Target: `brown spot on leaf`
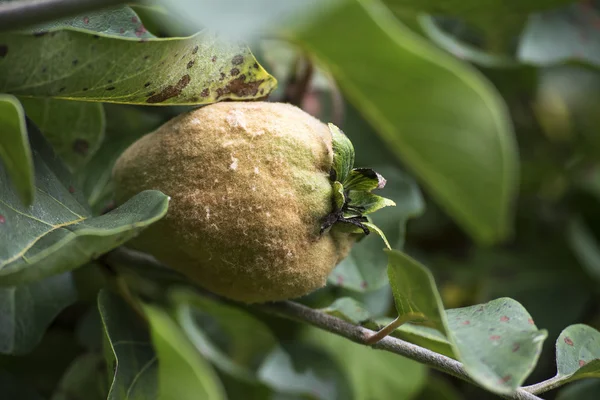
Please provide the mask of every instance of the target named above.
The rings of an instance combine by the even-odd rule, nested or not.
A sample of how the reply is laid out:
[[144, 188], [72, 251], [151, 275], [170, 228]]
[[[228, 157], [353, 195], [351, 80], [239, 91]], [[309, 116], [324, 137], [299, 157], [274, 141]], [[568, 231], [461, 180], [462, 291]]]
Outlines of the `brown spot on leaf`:
[[208, 88], [204, 88], [206, 89], [203, 89], [200, 95], [202, 96], [200, 97], [208, 97], [210, 93], [210, 90]]
[[111, 91], [115, 89], [115, 87], [113, 86], [108, 87], [106, 89], [107, 91]]
[[217, 89], [217, 99], [222, 96], [230, 94], [233, 94], [239, 97], [247, 97], [254, 96], [258, 93], [258, 89], [264, 80], [262, 80], [251, 82], [245, 82], [245, 75], [240, 75], [239, 77], [231, 81], [223, 88]]
[[366, 289], [368, 287], [368, 283], [366, 281], [362, 281], [360, 285], [362, 287], [360, 288]]
[[506, 322], [510, 320], [511, 319], [507, 316], [502, 316], [500, 319], [501, 322]]
[[219, 79], [220, 81], [224, 80], [226, 76], [225, 74], [221, 72], [220, 75], [220, 79]]
[[567, 337], [566, 338], [565, 336], [564, 341], [567, 345], [572, 346], [574, 345], [574, 343], [571, 338]]
[[529, 317], [528, 322], [529, 324], [534, 325], [534, 320], [530, 318]]
[[85, 86], [82, 90], [83, 92], [84, 90], [84, 92], [88, 90], [87, 86], [86, 88]]
[[83, 18], [84, 25], [85, 24], [89, 24], [90, 21], [89, 16], [88, 18], [87, 16]]
[[511, 375], [507, 375], [505, 376], [501, 379], [501, 383], [505, 383], [509, 382], [512, 378], [512, 376]]
[[6, 56], [8, 52], [8, 47], [5, 45], [0, 45], [0, 58], [2, 58]]
[[6, 221], [5, 217], [4, 216], [0, 214], [0, 224], [4, 224]]
[[40, 37], [44, 36], [50, 32], [47, 31], [41, 31], [37, 32], [34, 32], [33, 35], [35, 37]]
[[125, 29], [124, 28], [120, 28], [119, 30], [120, 34], [124, 34], [125, 33]]
[[213, 56], [211, 59], [212, 62], [216, 62], [217, 58], [216, 56]]
[[241, 55], [237, 55], [233, 57], [232, 61], [231, 61], [233, 65], [241, 65], [244, 61], [244, 57]]
[[494, 341], [497, 340], [498, 340], [502, 337], [498, 335], [492, 335], [491, 337], [490, 335], [490, 340]]
[[174, 85], [170, 85], [165, 88], [159, 93], [152, 96], [147, 99], [146, 102], [151, 104], [160, 103], [177, 96], [181, 94], [182, 90], [188, 85], [191, 80], [190, 75], [185, 75]]
[[152, 83], [148, 82], [144, 84], [145, 89], [146, 88], [150, 86], [151, 84]]
[[134, 15], [131, 19], [132, 22], [134, 23], [138, 23], [139, 21], [139, 19], [135, 16]]
[[338, 275], [340, 276], [337, 276], [337, 281], [338, 285], [339, 285], [343, 284], [344, 280], [344, 277], [342, 275]]
[[66, 89], [66, 87], [62, 87], [59, 89], [59, 93], [61, 93], [65, 91]]
[[579, 366], [582, 367], [586, 365], [586, 362], [583, 360], [579, 360]]
[[72, 62], [72, 65], [75, 66], [78, 64], [78, 60], [76, 59], [75, 58]]
[[191, 54], [196, 54], [198, 52], [199, 48], [199, 46], [195, 46], [192, 51]]
[[259, 69], [259, 65], [256, 63], [254, 63], [253, 66], [255, 69]]
[[470, 321], [468, 320], [464, 321], [461, 323], [464, 325], [470, 325]]
[[75, 192], [75, 188], [73, 186], [69, 186], [68, 190], [69, 192], [69, 193], [73, 194]]
[[520, 348], [520, 344], [518, 343], [514, 343], [512, 347], [512, 352], [517, 352]]
[[230, 74], [231, 76], [235, 76], [239, 75], [240, 71], [238, 68], [234, 68], [230, 70]]
[[189, 61], [187, 65], [187, 69], [193, 68], [191, 67], [193, 66], [195, 62], [194, 60], [190, 60], [192, 61]]
[[75, 139], [73, 143], [73, 150], [77, 153], [84, 156], [88, 154], [89, 148], [89, 142], [83, 139]]

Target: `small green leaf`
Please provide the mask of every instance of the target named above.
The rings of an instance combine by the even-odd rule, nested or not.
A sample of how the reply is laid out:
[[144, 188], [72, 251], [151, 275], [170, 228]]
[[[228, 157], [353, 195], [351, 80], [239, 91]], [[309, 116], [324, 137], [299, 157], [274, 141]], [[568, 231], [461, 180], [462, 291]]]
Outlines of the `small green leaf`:
[[445, 311], [431, 273], [417, 261], [397, 251], [388, 251], [389, 261], [388, 271], [399, 316], [405, 319], [423, 320], [426, 325], [436, 329], [448, 339], [458, 360], [462, 362], [469, 375], [481, 386], [495, 393], [506, 394], [514, 392], [524, 381], [534, 368], [540, 354], [543, 342], [547, 336], [547, 331], [537, 329], [531, 317], [517, 301], [507, 298], [496, 299], [485, 304]]
[[345, 200], [344, 188], [342, 184], [338, 181], [335, 181], [332, 186], [333, 188], [333, 203], [335, 207], [335, 210], [341, 210], [345, 203], [346, 199]]
[[51, 400], [104, 400], [107, 398], [106, 377], [106, 365], [104, 359], [101, 354], [93, 353], [87, 353], [77, 357], [69, 367], [63, 376], [52, 396]]
[[[311, 25], [296, 35], [296, 39], [329, 68], [348, 97], [375, 128], [398, 158], [418, 175], [438, 202], [476, 239], [483, 243], [491, 243], [504, 239], [512, 232], [512, 206], [517, 187], [519, 167], [516, 143], [509, 113], [503, 100], [494, 87], [473, 68], [419, 37], [404, 26], [377, 0], [353, 0], [345, 2], [334, 11], [314, 19]], [[368, 61], [368, 70], [357, 59]]]
[[27, 353], [37, 346], [45, 333], [47, 328], [57, 315], [65, 308], [77, 300], [77, 292], [73, 278], [70, 273], [60, 274], [28, 285], [0, 288], [0, 303], [3, 311], [0, 315], [0, 353], [18, 355]]
[[391, 250], [391, 247], [383, 231], [378, 227], [372, 223], [368, 222], [364, 222], [363, 225], [370, 229], [373, 233], [374, 232], [380, 236], [384, 243], [387, 249]]
[[350, 206], [359, 207], [361, 210], [361, 214], [364, 215], [370, 214], [382, 208], [390, 206], [394, 206], [397, 204], [395, 202], [389, 199], [363, 191], [350, 191], [348, 196], [350, 200], [349, 203]]
[[565, 383], [579, 379], [588, 378], [600, 378], [600, 332], [589, 326], [582, 324], [575, 324], [564, 329], [561, 333], [556, 342], [556, 353], [557, 375], [554, 379], [559, 379]]
[[194, 347], [186, 337], [182, 330], [169, 315], [168, 313], [158, 307], [145, 305], [144, 310], [149, 320], [153, 343], [158, 358], [159, 400], [195, 400], [200, 399], [215, 400], [226, 399], [224, 390], [213, 368]]
[[105, 334], [105, 356], [109, 373], [113, 373], [110, 382], [110, 389], [107, 400], [158, 400], [157, 376], [158, 377], [157, 359], [150, 340], [144, 321], [117, 295], [107, 290], [102, 290], [98, 297], [98, 306], [102, 320]]
[[347, 190], [364, 191], [369, 192], [376, 189], [381, 189], [386, 185], [386, 180], [380, 174], [373, 170], [368, 168], [354, 168], [346, 180], [345, 187]]
[[341, 130], [333, 124], [329, 123], [329, 129], [332, 135], [333, 159], [333, 165], [332, 167], [336, 175], [335, 179], [343, 184], [344, 184], [352, 169], [353, 168], [355, 155], [354, 148], [351, 142]]
[[[0, 179], [0, 237], [8, 237], [8, 240], [0, 240], [0, 286], [11, 286], [37, 280], [76, 268], [124, 243], [138, 234], [140, 230], [164, 216], [168, 205], [168, 197], [158, 191], [147, 191], [140, 193], [118, 208], [104, 215], [92, 218], [87, 205], [80, 192], [75, 186], [74, 179], [54, 154], [41, 134], [34, 125], [30, 123], [29, 134], [35, 157], [37, 194], [34, 204], [30, 207], [24, 207], [13, 192], [5, 179]], [[0, 166], [0, 176], [6, 176], [5, 172]]]
[[98, 149], [104, 139], [105, 125], [105, 116], [102, 104], [48, 99], [34, 99], [22, 98], [21, 102], [28, 117], [32, 119], [48, 140], [57, 154], [68, 166], [71, 170], [75, 171], [85, 165]]
[[[102, 35], [91, 31], [61, 29], [42, 34], [0, 33], [0, 86], [5, 92], [26, 97], [50, 97], [62, 99], [150, 105], [195, 104], [207, 104], [228, 99], [252, 99], [267, 96], [277, 82], [259, 64], [246, 47], [219, 41], [215, 34], [199, 33], [191, 37], [163, 39], [156, 38], [135, 40]], [[30, 65], [33, 57], [36, 61], [35, 66]]]
[[[0, 94], [0, 172], [3, 164], [7, 175], [9, 176], [20, 197], [25, 205], [29, 206], [33, 202], [35, 193], [34, 178], [34, 169], [31, 151], [28, 141], [24, 110], [19, 101], [13, 96], [4, 94]], [[7, 176], [0, 175], [0, 181], [7, 181]], [[8, 187], [6, 182], [2, 186]]]

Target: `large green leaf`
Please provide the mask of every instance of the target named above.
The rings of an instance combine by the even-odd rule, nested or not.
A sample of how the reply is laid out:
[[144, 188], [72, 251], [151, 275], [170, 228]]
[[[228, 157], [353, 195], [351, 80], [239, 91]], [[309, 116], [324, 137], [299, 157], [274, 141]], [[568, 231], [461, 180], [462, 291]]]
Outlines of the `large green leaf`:
[[507, 298], [501, 298], [485, 304], [445, 311], [431, 273], [417, 261], [397, 251], [389, 251], [389, 274], [399, 317], [405, 320], [415, 319], [424, 320], [427, 325], [433, 327], [446, 336], [451, 345], [456, 358], [463, 363], [470, 376], [483, 387], [495, 393], [506, 394], [514, 392], [524, 381], [534, 368], [540, 354], [543, 342], [547, 335], [546, 331], [538, 330], [528, 312], [517, 301]]
[[98, 149], [104, 139], [105, 123], [104, 111], [101, 104], [48, 99], [34, 99], [22, 98], [21, 102], [28, 117], [33, 120], [51, 144], [56, 153], [74, 172], [85, 165]]
[[[375, 127], [398, 157], [417, 174], [441, 204], [480, 242], [489, 243], [505, 238], [511, 232], [511, 204], [515, 194], [518, 171], [518, 161], [514, 136], [506, 107], [492, 86], [473, 69], [418, 37], [400, 24], [377, 0], [352, 0], [329, 15], [315, 20], [311, 27], [296, 35], [297, 40], [329, 67], [350, 99]], [[369, 66], [367, 70], [357, 59], [365, 60]]]
[[[409, 218], [415, 217], [423, 212], [424, 204], [421, 193], [413, 179], [398, 169], [399, 168], [389, 167], [378, 167], [377, 170], [387, 179], [388, 183], [384, 189], [377, 191], [383, 196], [392, 200], [396, 203], [396, 207], [388, 207], [380, 210], [370, 216], [373, 221], [386, 235], [392, 247], [403, 247], [405, 226]], [[387, 283], [386, 269], [388, 259], [383, 251], [384, 244], [375, 233], [364, 238], [352, 248], [350, 253], [334, 270], [329, 277], [329, 283], [359, 292], [372, 291]]]
[[188, 38], [158, 39], [136, 39], [120, 38], [82, 30], [61, 29], [42, 34], [26, 34], [12, 33], [0, 34], [0, 90], [17, 95], [31, 97], [52, 97], [62, 99], [157, 105], [184, 104], [204, 104], [230, 99], [252, 99], [267, 96], [277, 83], [258, 63], [246, 47], [221, 41], [213, 34], [203, 32]]
[[[74, 185], [74, 179], [54, 155], [45, 140], [34, 126], [30, 124], [29, 129], [34, 155], [36, 174], [36, 199], [32, 207], [24, 207], [8, 185], [6, 179], [0, 179], [0, 212], [3, 216], [0, 226], [0, 266], [0, 285], [10, 286], [36, 280], [73, 269], [124, 243], [138, 234], [140, 230], [164, 216], [168, 205], [168, 197], [158, 191], [147, 191], [140, 193], [118, 208], [102, 216], [92, 217], [82, 196]], [[6, 177], [6, 172], [0, 168], [0, 177]]]
[[107, 396], [106, 389], [106, 367], [104, 359], [101, 354], [95, 353], [86, 353], [76, 358], [66, 371], [52, 396], [51, 400], [105, 400]]
[[[24, 110], [18, 99], [10, 95], [0, 94], [0, 170], [3, 164], [8, 176], [3, 177], [1, 184], [8, 188], [7, 178], [11, 178], [12, 183], [25, 205], [29, 205], [33, 202], [35, 193], [34, 178], [34, 169], [32, 156], [27, 137], [27, 133]], [[0, 227], [4, 222], [4, 216], [0, 213]], [[2, 53], [2, 48], [0, 45], [0, 56]]]
[[0, 353], [17, 355], [29, 352], [39, 343], [47, 328], [59, 312], [77, 300], [77, 292], [73, 278], [70, 273], [64, 273], [28, 285], [0, 288]]
[[158, 375], [157, 358], [153, 349], [146, 326], [140, 316], [135, 313], [124, 301], [115, 294], [104, 289], [98, 296], [98, 306], [104, 327], [105, 337], [105, 353], [108, 371], [115, 373], [110, 382], [110, 389], [107, 400], [158, 400], [158, 390], [157, 379]]
[[565, 382], [586, 378], [600, 378], [600, 332], [593, 328], [582, 324], [576, 324], [565, 328], [556, 341], [556, 353], [557, 375], [554, 379]]
[[144, 306], [144, 310], [149, 320], [153, 343], [159, 362], [158, 372], [159, 376], [159, 400], [194, 400], [199, 399], [214, 400], [225, 399], [224, 389], [212, 367], [194, 347], [192, 343], [187, 339], [184, 333], [166, 311], [154, 306]]
[[393, 393], [393, 398], [402, 399], [409, 399], [416, 395], [426, 383], [426, 367], [416, 362], [397, 355], [375, 350], [321, 330], [311, 328], [306, 333], [307, 339], [328, 353], [341, 367], [348, 377], [355, 400], [386, 399]]

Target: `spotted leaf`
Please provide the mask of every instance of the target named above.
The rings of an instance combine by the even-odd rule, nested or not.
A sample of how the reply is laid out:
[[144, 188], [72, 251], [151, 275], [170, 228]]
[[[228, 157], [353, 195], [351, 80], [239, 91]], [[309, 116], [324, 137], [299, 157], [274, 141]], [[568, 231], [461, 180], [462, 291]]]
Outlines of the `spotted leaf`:
[[0, 35], [0, 91], [27, 97], [50, 97], [62, 99], [150, 105], [195, 104], [205, 104], [228, 99], [252, 99], [266, 96], [276, 85], [276, 80], [264, 70], [246, 47], [221, 41], [215, 35], [208, 33], [199, 33], [191, 37], [163, 39], [154, 38], [135, 40], [99, 34], [89, 31], [60, 29], [42, 34], [6, 33]]
[[555, 379], [567, 382], [579, 379], [588, 378], [600, 378], [600, 332], [589, 326], [582, 324], [576, 324], [568, 327], [563, 330], [557, 340], [556, 345], [556, 352], [557, 374]]

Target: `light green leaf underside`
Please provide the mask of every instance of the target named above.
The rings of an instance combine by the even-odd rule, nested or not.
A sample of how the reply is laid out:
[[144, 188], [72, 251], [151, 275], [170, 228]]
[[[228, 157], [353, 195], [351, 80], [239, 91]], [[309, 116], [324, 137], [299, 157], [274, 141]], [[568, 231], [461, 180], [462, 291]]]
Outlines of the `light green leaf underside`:
[[576, 324], [568, 327], [563, 330], [557, 340], [556, 349], [557, 379], [564, 380], [564, 383], [585, 378], [600, 378], [600, 332], [589, 326], [582, 324]]
[[13, 96], [4, 94], [0, 94], [0, 170], [3, 165], [6, 172], [0, 181], [0, 185], [4, 187], [8, 187], [8, 179], [10, 178], [11, 184], [17, 191], [21, 199], [27, 206], [33, 202], [35, 194], [34, 177], [34, 169], [31, 151], [29, 146], [24, 112], [19, 100]]

